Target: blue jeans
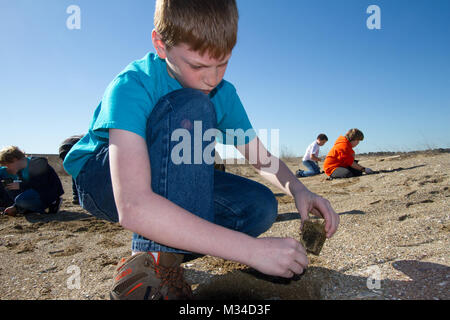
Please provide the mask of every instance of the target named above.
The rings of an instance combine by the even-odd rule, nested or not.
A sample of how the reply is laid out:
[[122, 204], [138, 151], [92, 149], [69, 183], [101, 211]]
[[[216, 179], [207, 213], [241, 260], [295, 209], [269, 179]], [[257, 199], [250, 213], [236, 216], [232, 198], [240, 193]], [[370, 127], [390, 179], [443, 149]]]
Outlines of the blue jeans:
[[33, 189], [29, 189], [17, 195], [14, 199], [14, 203], [18, 210], [22, 213], [28, 211], [43, 213], [45, 213], [45, 206], [41, 199], [39, 193]]
[[[270, 228], [277, 217], [277, 201], [270, 189], [254, 181], [228, 173], [214, 170], [214, 163], [205, 163], [203, 156], [200, 163], [194, 160], [194, 155], [190, 154], [191, 164], [184, 163], [176, 164], [171, 160], [172, 151], [179, 142], [171, 140], [174, 130], [184, 128], [191, 133], [191, 146], [195, 146], [193, 130], [194, 121], [201, 121], [201, 135], [207, 130], [216, 127], [216, 116], [214, 107], [208, 97], [199, 91], [191, 89], [181, 89], [168, 94], [155, 105], [147, 124], [147, 144], [152, 171], [151, 187], [153, 191], [190, 212], [210, 222], [256, 237]], [[94, 216], [114, 222], [118, 222], [118, 215], [113, 195], [110, 175], [108, 146], [106, 145], [87, 161], [77, 177], [76, 183], [81, 205]], [[132, 243], [132, 251], [156, 251], [186, 253], [187, 252], [158, 243], [134, 233]], [[201, 151], [211, 144], [211, 140], [201, 142]], [[214, 157], [214, 148], [210, 151]]]
[[307, 177], [312, 176], [319, 174], [320, 174], [320, 169], [316, 162], [315, 162], [311, 160], [306, 160], [302, 162], [303, 164], [307, 169], [307, 171], [304, 171], [302, 174], [303, 177]]

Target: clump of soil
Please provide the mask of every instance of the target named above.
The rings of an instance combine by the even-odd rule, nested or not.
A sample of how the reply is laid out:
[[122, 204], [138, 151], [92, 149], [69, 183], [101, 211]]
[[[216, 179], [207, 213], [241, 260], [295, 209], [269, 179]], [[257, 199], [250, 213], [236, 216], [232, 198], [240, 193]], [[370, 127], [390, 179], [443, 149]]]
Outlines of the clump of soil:
[[321, 251], [326, 239], [326, 234], [324, 224], [323, 222], [308, 220], [304, 224], [302, 232], [302, 242], [308, 253], [311, 253], [318, 256]]

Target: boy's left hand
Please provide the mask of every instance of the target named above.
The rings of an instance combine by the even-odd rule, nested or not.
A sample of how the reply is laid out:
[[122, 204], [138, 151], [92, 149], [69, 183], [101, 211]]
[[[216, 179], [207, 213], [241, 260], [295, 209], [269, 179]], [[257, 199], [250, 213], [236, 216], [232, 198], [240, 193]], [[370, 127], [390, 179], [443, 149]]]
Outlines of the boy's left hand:
[[328, 200], [321, 197], [305, 188], [305, 189], [295, 194], [294, 195], [296, 206], [300, 214], [302, 222], [301, 228], [303, 228], [304, 222], [309, 219], [309, 214], [310, 212], [316, 216], [323, 218], [325, 221], [325, 229], [327, 238], [332, 237], [337, 230], [339, 223], [340, 219], [338, 214], [334, 210]]
[[15, 182], [11, 183], [7, 185], [6, 185], [5, 189], [12, 191], [13, 190], [20, 190], [20, 186], [19, 182]]

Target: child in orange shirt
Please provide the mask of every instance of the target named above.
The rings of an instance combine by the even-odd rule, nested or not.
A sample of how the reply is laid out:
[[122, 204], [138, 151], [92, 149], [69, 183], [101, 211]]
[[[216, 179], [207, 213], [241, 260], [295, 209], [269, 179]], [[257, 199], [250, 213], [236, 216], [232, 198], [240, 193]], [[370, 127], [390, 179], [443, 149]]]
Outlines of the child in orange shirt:
[[369, 168], [366, 168], [360, 165], [355, 161], [354, 156], [355, 153], [353, 149], [355, 147], [364, 139], [364, 135], [360, 130], [355, 128], [348, 131], [345, 136], [340, 136], [336, 141], [334, 145], [328, 154], [324, 162], [324, 170], [327, 175], [332, 178], [348, 178], [357, 176], [361, 176], [364, 172], [369, 174], [374, 172]]

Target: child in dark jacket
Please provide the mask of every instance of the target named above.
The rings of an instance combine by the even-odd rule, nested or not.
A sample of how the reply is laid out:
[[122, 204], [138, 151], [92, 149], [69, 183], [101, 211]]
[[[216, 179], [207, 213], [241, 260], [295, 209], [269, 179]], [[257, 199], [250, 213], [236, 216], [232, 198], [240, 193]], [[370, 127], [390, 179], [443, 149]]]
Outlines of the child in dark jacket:
[[19, 213], [31, 212], [46, 213], [47, 208], [49, 213], [58, 213], [62, 201], [61, 197], [64, 192], [60, 179], [54, 170], [48, 163], [47, 159], [38, 157], [28, 157], [17, 147], [11, 146], [0, 150], [0, 177], [1, 181], [0, 190], [0, 207], [7, 207], [1, 213], [12, 216], [14, 216]]

